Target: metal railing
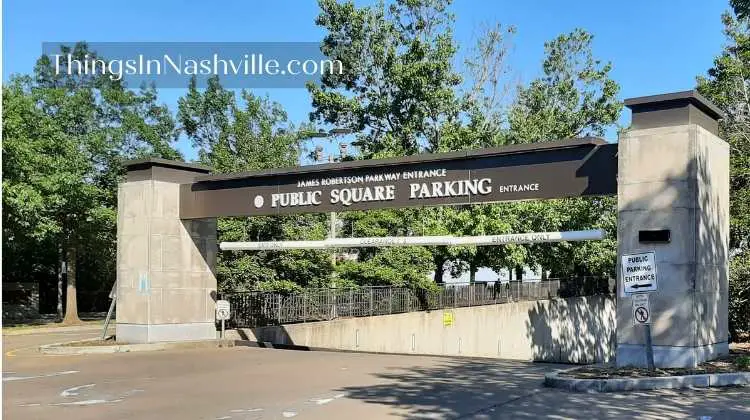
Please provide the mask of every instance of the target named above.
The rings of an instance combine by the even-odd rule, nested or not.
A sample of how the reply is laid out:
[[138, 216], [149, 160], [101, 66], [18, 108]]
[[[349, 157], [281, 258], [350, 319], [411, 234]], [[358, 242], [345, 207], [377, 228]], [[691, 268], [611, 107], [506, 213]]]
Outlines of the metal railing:
[[300, 292], [290, 294], [260, 291], [221, 293], [219, 298], [229, 300], [231, 305], [230, 327], [248, 327], [328, 320], [345, 317], [356, 317], [380, 315], [524, 301], [540, 300], [564, 297], [585, 296], [614, 293], [614, 280], [604, 277], [577, 277], [562, 279], [551, 279], [534, 283], [509, 282], [504, 284], [496, 283], [455, 283], [443, 285], [435, 289], [417, 289], [389, 286], [366, 286], [342, 289], [306, 289]]

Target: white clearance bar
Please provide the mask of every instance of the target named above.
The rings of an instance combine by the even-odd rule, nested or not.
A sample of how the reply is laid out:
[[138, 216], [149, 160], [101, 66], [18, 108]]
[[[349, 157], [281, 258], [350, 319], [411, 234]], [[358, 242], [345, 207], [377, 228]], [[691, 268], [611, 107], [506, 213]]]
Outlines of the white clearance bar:
[[545, 232], [463, 237], [447, 236], [380, 237], [360, 238], [339, 238], [322, 240], [298, 241], [233, 242], [220, 242], [220, 249], [226, 251], [249, 250], [277, 250], [300, 249], [351, 248], [403, 246], [464, 246], [468, 245], [483, 246], [510, 244], [519, 244], [573, 241], [600, 240], [604, 238], [606, 233], [601, 229], [592, 230], [557, 232]]

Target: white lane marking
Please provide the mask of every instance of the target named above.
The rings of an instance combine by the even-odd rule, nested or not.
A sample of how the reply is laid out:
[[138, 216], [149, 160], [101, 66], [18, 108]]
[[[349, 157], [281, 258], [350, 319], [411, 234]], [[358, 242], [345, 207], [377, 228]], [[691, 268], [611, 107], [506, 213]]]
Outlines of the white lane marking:
[[88, 385], [83, 385], [69, 388], [64, 390], [60, 393], [60, 396], [65, 397], [70, 397], [79, 395], [79, 390], [92, 387], [96, 385], [94, 384], [86, 384]]
[[144, 392], [145, 392], [144, 390], [140, 389], [133, 389], [122, 394], [121, 397], [126, 397], [137, 393]]
[[415, 415], [416, 418], [423, 419], [440, 419], [444, 418], [444, 414], [442, 413], [425, 413], [419, 414], [419, 413]]
[[100, 399], [91, 399], [93, 400], [88, 400], [69, 402], [50, 404], [54, 406], [73, 405], [91, 405], [108, 403], [112, 403], [121, 402], [123, 399], [108, 400]]
[[20, 407], [34, 407], [41, 406], [41, 404], [39, 403], [29, 403], [27, 404], [19, 404]]
[[48, 374], [32, 376], [15, 376], [3, 377], [3, 382], [11, 381], [24, 380], [41, 378], [58, 376], [72, 374], [80, 372], [78, 371], [62, 371], [64, 372], [59, 372]]
[[225, 420], [233, 418], [230, 416], [222, 416], [224, 417], [218, 417], [214, 419], [216, 420]]
[[316, 399], [310, 400], [318, 405], [323, 405], [333, 401], [333, 398], [324, 398], [322, 399]]
[[296, 416], [297, 414], [297, 412], [291, 411], [285, 411], [281, 413], [284, 418], [291, 418]]
[[347, 393], [341, 393], [333, 396], [329, 398], [314, 398], [308, 401], [316, 403], [314, 404], [321, 405], [327, 404], [331, 402], [336, 399], [339, 399], [347, 395], [345, 394]]
[[253, 408], [251, 409], [234, 409], [229, 411], [233, 413], [258, 412], [263, 411], [263, 409], [261, 408]]

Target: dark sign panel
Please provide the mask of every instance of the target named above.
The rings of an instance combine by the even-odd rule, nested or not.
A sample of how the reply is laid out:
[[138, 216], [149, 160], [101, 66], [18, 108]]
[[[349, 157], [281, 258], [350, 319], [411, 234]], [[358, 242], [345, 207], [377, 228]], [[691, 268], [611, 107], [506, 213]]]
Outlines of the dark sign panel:
[[193, 183], [181, 185], [181, 219], [231, 216], [244, 216], [428, 206], [453, 205], [590, 195], [616, 194], [617, 146], [598, 139], [583, 139], [443, 154], [423, 155], [394, 159], [359, 161], [232, 175], [211, 175], [200, 177]]

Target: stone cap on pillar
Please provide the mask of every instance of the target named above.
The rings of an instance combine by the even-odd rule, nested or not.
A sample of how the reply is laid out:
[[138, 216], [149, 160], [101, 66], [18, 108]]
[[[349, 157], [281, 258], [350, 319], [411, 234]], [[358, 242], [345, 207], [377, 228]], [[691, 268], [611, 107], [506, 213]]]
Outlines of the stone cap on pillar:
[[723, 112], [709, 100], [694, 90], [626, 99], [624, 103], [632, 112], [632, 119], [631, 128], [636, 130], [690, 124], [696, 124], [718, 136], [718, 121], [724, 117]]
[[190, 183], [197, 177], [211, 172], [210, 168], [199, 164], [183, 162], [152, 157], [149, 158], [130, 160], [123, 163], [127, 171], [126, 181], [131, 182], [149, 180], [178, 183]]

